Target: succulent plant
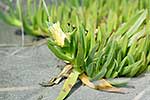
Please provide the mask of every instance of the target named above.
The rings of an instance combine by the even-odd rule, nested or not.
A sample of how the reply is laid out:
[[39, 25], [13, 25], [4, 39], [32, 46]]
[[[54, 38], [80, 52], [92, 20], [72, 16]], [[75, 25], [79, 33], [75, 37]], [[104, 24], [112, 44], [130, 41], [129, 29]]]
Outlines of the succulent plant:
[[[126, 80], [114, 79], [121, 77], [134, 77], [139, 75], [149, 69], [150, 63], [149, 57], [150, 53], [150, 41], [149, 43], [150, 35], [150, 31], [148, 27], [150, 26], [149, 13], [148, 0], [138, 1], [139, 0], [134, 1], [134, 6], [132, 1], [123, 0], [122, 2], [118, 1], [114, 2], [113, 0], [93, 0], [70, 0], [65, 7], [71, 4], [71, 10], [66, 10], [70, 12], [70, 18], [66, 17], [69, 22], [69, 26], [65, 25], [63, 21], [52, 24], [52, 22], [49, 22], [48, 25], [51, 36], [48, 40], [48, 46], [51, 51], [60, 59], [66, 62], [67, 64], [62, 71], [57, 77], [51, 79], [48, 84], [43, 84], [44, 86], [58, 84], [63, 77], [67, 77], [63, 87], [59, 95], [55, 100], [63, 100], [68, 95], [70, 90], [76, 83], [78, 78], [86, 85], [94, 89], [106, 91], [111, 92], [124, 92], [119, 88], [113, 87], [127, 84], [128, 79]], [[62, 37], [56, 37], [60, 35]]]
[[[111, 82], [107, 82], [102, 79], [106, 78], [107, 79], [119, 77], [133, 77], [138, 75], [147, 70], [147, 69], [149, 65], [149, 60], [147, 60], [149, 57], [150, 49], [150, 35], [148, 30], [149, 22], [145, 25], [143, 24], [147, 17], [147, 10], [142, 10], [140, 11], [139, 11], [133, 16], [125, 23], [117, 28], [116, 31], [112, 32], [109, 34], [103, 32], [104, 28], [108, 27], [107, 26], [103, 27], [98, 27], [97, 31], [88, 31], [87, 33], [85, 28], [81, 23], [76, 29], [72, 29], [72, 31], [66, 32], [62, 32], [61, 28], [60, 28], [58, 23], [49, 26], [49, 27], [51, 34], [55, 35], [56, 36], [49, 39], [48, 40], [48, 46], [51, 51], [60, 59], [65, 60], [63, 61], [67, 62], [67, 66], [72, 66], [70, 67], [72, 68], [69, 67], [69, 72], [68, 70], [64, 73], [62, 74], [61, 78], [65, 73], [64, 77], [67, 74], [68, 77], [64, 84], [64, 85], [58, 97], [57, 96], [57, 100], [63, 100], [67, 95], [73, 86], [76, 82], [78, 78], [85, 84], [92, 88], [97, 89], [109, 91], [108, 86], [109, 88], [113, 88], [115, 87], [111, 86], [116, 84], [111, 84]], [[91, 82], [97, 81], [99, 80], [103, 80], [105, 84], [103, 88], [101, 85], [95, 85]], [[56, 82], [56, 84], [57, 77], [56, 80], [51, 80], [50, 83]], [[117, 91], [119, 92], [119, 90], [115, 88], [116, 89], [110, 91]], [[64, 70], [68, 69], [66, 66], [63, 71], [64, 72]], [[58, 36], [62, 36], [58, 38], [55, 37]], [[60, 46], [60, 40], [62, 44]], [[110, 24], [114, 24], [112, 23], [107, 23]], [[60, 76], [59, 79], [60, 81]]]

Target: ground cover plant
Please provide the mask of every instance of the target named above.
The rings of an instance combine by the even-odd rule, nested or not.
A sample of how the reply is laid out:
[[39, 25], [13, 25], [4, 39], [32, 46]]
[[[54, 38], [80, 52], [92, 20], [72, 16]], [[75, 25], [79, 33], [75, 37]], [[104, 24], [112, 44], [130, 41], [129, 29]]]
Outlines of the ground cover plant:
[[[45, 0], [40, 0], [39, 3], [38, 9], [32, 16], [30, 9], [30, 2], [35, 0], [28, 0], [27, 6], [27, 14], [24, 14], [20, 6], [22, 1], [17, 0], [17, 6], [18, 12], [13, 12], [12, 8], [8, 13], [1, 12], [1, 17], [7, 22], [16, 26], [23, 27], [26, 32], [36, 36], [42, 35], [43, 36], [48, 36], [48, 46], [55, 56], [64, 61], [67, 64], [59, 75], [53, 78], [47, 83], [42, 83], [41, 86], [51, 86], [57, 84], [65, 77], [67, 78], [61, 91], [59, 95], [56, 100], [64, 100], [76, 83], [78, 79], [82, 81], [82, 83], [91, 88], [104, 91], [113, 92], [118, 92], [125, 93], [121, 88], [114, 87], [117, 86], [121, 86], [126, 85], [128, 80], [115, 80], [115, 78], [124, 77], [135, 77], [150, 69], [150, 28], [150, 20], [149, 16], [150, 12], [149, 0], [67, 0], [53, 4], [47, 7]], [[37, 7], [36, 4], [35, 2], [35, 7]]]
[[[76, 28], [71, 26], [67, 29], [64, 29], [68, 32], [63, 32], [60, 26], [59, 22], [53, 24], [51, 23], [48, 24], [50, 33], [51, 33], [51, 38], [48, 39], [48, 46], [51, 51], [59, 58], [65, 61], [67, 64], [61, 73], [55, 78], [49, 81], [49, 85], [58, 84], [62, 77], [67, 77], [63, 87], [59, 95], [55, 100], [63, 100], [68, 94], [71, 89], [77, 81], [78, 78], [86, 85], [94, 89], [106, 91], [111, 92], [124, 92], [120, 88], [116, 88], [113, 86], [125, 85], [127, 80], [121, 81], [117, 80], [117, 81], [112, 80], [115, 78], [122, 77], [134, 77], [139, 75], [147, 70], [149, 66], [150, 43], [149, 38], [150, 40], [149, 29], [149, 9], [140, 9], [141, 6], [136, 5], [135, 8], [130, 4], [129, 11], [127, 10], [124, 3], [121, 5], [124, 5], [123, 7], [118, 4], [115, 10], [111, 9], [106, 15], [102, 15], [102, 20], [98, 20], [97, 14], [98, 10], [97, 9], [99, 2], [95, 0], [95, 2], [91, 4], [93, 8], [85, 9], [83, 8], [87, 6], [75, 5], [78, 6], [74, 9], [81, 9], [82, 13], [78, 12], [84, 16], [76, 16], [74, 24], [75, 24]], [[107, 1], [104, 3], [110, 7], [112, 2]], [[88, 11], [96, 11], [88, 15]], [[124, 13], [117, 11], [121, 8]], [[128, 4], [128, 1], [123, 1]], [[83, 17], [82, 21], [79, 19]], [[137, 3], [142, 5], [141, 2]], [[84, 9], [86, 13], [83, 13]], [[103, 79], [109, 79], [107, 81]], [[93, 10], [95, 6], [95, 10]], [[128, 12], [129, 14], [125, 13]]]
[[100, 27], [97, 32], [98, 33], [86, 32], [82, 24], [79, 28], [75, 30], [70, 31], [69, 33], [65, 33], [61, 30], [59, 22], [49, 26], [49, 29], [52, 34], [52, 38], [48, 38], [48, 46], [53, 53], [59, 58], [68, 63], [60, 75], [54, 79], [50, 80], [49, 85], [57, 84], [62, 77], [68, 77], [64, 84], [64, 86], [61, 91], [59, 96], [58, 96], [57, 100], [61, 100], [65, 98], [73, 86], [76, 82], [78, 78], [85, 84], [92, 88], [97, 89], [108, 91], [117, 92], [121, 92], [121, 90], [115, 88], [111, 85], [120, 85], [125, 83], [120, 81], [121, 82], [110, 81], [107, 83], [106, 81], [96, 85], [90, 82], [104, 79], [103, 78], [109, 79], [119, 77], [132, 77], [137, 76], [146, 71], [149, 65], [150, 43], [150, 37], [148, 29], [149, 25], [143, 26], [142, 25], [146, 18], [147, 10], [142, 10], [137, 12], [132, 18], [123, 25], [118, 28], [117, 31], [110, 34], [106, 34], [102, 32]]

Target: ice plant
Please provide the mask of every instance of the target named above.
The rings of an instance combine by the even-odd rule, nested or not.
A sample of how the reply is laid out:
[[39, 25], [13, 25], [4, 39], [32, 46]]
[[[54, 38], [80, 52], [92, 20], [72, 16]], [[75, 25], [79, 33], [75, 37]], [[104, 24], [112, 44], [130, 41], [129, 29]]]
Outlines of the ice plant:
[[[144, 72], [148, 68], [149, 64], [150, 42], [149, 43], [150, 35], [148, 29], [149, 25], [149, 21], [144, 25], [143, 23], [146, 19], [147, 14], [147, 10], [141, 10], [133, 16], [125, 23], [117, 28], [115, 32], [111, 32], [110, 34], [106, 34], [108, 30], [107, 29], [105, 34], [103, 31], [107, 26], [99, 27], [97, 31], [93, 30], [88, 30], [88, 33], [84, 26], [80, 25], [75, 29], [70, 26], [68, 29], [70, 34], [67, 35], [68, 32], [63, 32], [58, 22], [53, 24], [49, 26], [49, 30], [52, 35], [48, 41], [48, 46], [53, 53], [59, 58], [67, 62], [67, 64], [59, 75], [51, 80], [50, 80], [48, 84], [42, 84], [45, 85], [50, 85], [58, 84], [62, 77], [67, 77], [63, 87], [59, 95], [55, 100], [63, 100], [67, 96], [69, 92], [76, 82], [78, 78], [85, 84], [91, 88], [105, 91], [114, 92], [123, 92], [118, 88], [116, 88], [113, 86], [126, 84], [126, 80], [122, 81], [119, 80], [115, 81], [109, 78], [124, 77], [131, 77], [136, 76]], [[96, 84], [95, 81], [100, 81]], [[66, 39], [68, 35], [69, 39]], [[109, 81], [104, 80], [105, 78]], [[110, 25], [114, 23], [109, 23]]]

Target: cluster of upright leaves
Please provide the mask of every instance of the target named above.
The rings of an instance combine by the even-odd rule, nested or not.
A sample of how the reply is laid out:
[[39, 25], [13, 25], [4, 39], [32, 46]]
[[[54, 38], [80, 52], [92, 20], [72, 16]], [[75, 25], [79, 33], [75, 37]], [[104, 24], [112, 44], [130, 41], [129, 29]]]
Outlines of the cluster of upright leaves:
[[[150, 37], [148, 32], [145, 31], [147, 31], [142, 24], [145, 20], [147, 15], [147, 10], [142, 10], [136, 14], [126, 23], [117, 29], [117, 31], [112, 33], [109, 37], [105, 39], [106, 38], [101, 37], [102, 41], [105, 41], [106, 41], [104, 45], [100, 41], [100, 46], [96, 51], [94, 47], [92, 51], [91, 52], [92, 56], [89, 55], [86, 62], [87, 63], [85, 73], [86, 71], [87, 75], [92, 79], [90, 80], [97, 80], [105, 77], [106, 78], [113, 78], [123, 76], [132, 77], [140, 74], [146, 70], [148, 66], [149, 62], [148, 58], [149, 52], [150, 43], [149, 41]], [[103, 36], [103, 32], [102, 34], [101, 29], [100, 27], [100, 31], [97, 33], [101, 36]]]
[[[136, 76], [140, 74], [148, 69], [150, 65], [150, 32], [149, 28], [150, 26], [149, 13], [149, 9], [147, 4], [148, 0], [144, 0], [140, 2], [138, 1], [134, 2], [135, 6], [130, 2], [126, 0], [114, 2], [113, 0], [93, 0], [95, 1], [88, 0], [84, 0], [81, 2], [77, 0], [71, 0], [66, 4], [70, 5], [71, 2], [72, 8], [70, 14], [70, 19], [68, 19], [69, 23], [69, 27], [64, 24], [63, 26], [58, 25], [59, 27], [55, 28], [54, 25], [49, 24], [49, 27], [51, 34], [56, 33], [54, 34], [60, 33], [64, 34], [65, 38], [59, 40], [64, 40], [64, 44], [62, 46], [56, 42], [56, 35], [51, 37], [48, 41], [48, 45], [52, 52], [59, 58], [69, 63], [73, 66], [73, 70], [66, 81], [57, 99], [58, 100], [62, 100], [66, 97], [80, 75], [85, 73], [91, 81], [95, 81], [104, 78], [113, 78], [125, 76], [130, 77]], [[61, 25], [66, 22], [60, 21]], [[60, 27], [65, 31], [63, 33]], [[144, 8], [147, 10], [139, 10]], [[52, 31], [55, 30], [56, 32]]]
[[[63, 8], [62, 12], [66, 12], [67, 11], [71, 13], [70, 16], [76, 18], [70, 18], [70, 20], [69, 19], [67, 14], [65, 18], [69, 20], [67, 21], [72, 21], [73, 20], [76, 27], [78, 27], [77, 30], [72, 30], [72, 26], [66, 27], [65, 23], [65, 28], [62, 26], [64, 30], [69, 30], [69, 32], [67, 31], [65, 42], [64, 46], [61, 47], [53, 42], [51, 38], [49, 41], [50, 47], [59, 58], [63, 60], [68, 61], [72, 64], [77, 66], [82, 70], [87, 71], [85, 72], [89, 74], [90, 77], [98, 77], [96, 72], [101, 72], [98, 70], [104, 70], [102, 73], [107, 72], [106, 68], [101, 69], [104, 65], [111, 69], [112, 72], [114, 69], [118, 70], [112, 75], [111, 76], [109, 72], [106, 77], [117, 77], [121, 71], [122, 69], [114, 68], [114, 66], [120, 66], [119, 64], [122, 63], [122, 59], [124, 63], [122, 66], [127, 66], [128, 64], [127, 59], [127, 61], [123, 60], [124, 58], [129, 58], [125, 56], [132, 56], [136, 55], [130, 54], [131, 50], [133, 44], [136, 44], [133, 42], [141, 41], [147, 37], [147, 35], [140, 35], [139, 34], [144, 33], [142, 34], [149, 33], [148, 28], [145, 29], [144, 27], [148, 27], [149, 22], [146, 19], [147, 15], [148, 17], [147, 11], [143, 10], [139, 11], [139, 9], [146, 8], [148, 0], [138, 1], [134, 2], [135, 5], [132, 5], [132, 1], [123, 0], [121, 3], [120, 1], [114, 2], [111, 0], [107, 1], [103, 0], [99, 1], [99, 0], [90, 1], [92, 0], [82, 0], [84, 1], [76, 0], [69, 0], [65, 6], [64, 5], [64, 3], [61, 3], [62, 6], [58, 6], [58, 9]], [[142, 50], [138, 53], [138, 57], [134, 57], [134, 62], [138, 61], [140, 59], [138, 59], [141, 55]], [[51, 11], [51, 15], [54, 14], [53, 21], [54, 19], [58, 20], [60, 19], [55, 16], [56, 10], [55, 13]], [[72, 7], [71, 11], [67, 9], [70, 5]], [[94, 74], [90, 71], [95, 70], [96, 70]], [[145, 20], [146, 24], [147, 25], [142, 25]], [[138, 44], [135, 46], [136, 48], [141, 45]], [[140, 39], [134, 39], [139, 35], [140, 36], [138, 38]], [[101, 12], [108, 10], [107, 12], [103, 13]], [[100, 77], [104, 77], [106, 73], [105, 74]], [[77, 15], [76, 14], [80, 16], [74, 16], [72, 15]], [[137, 34], [135, 35], [136, 32], [138, 32], [138, 35]], [[116, 50], [120, 50], [117, 53]], [[107, 66], [112, 65], [114, 65], [110, 67]], [[129, 7], [126, 8], [127, 4]], [[61, 24], [64, 22], [60, 22]], [[90, 18], [91, 16], [91, 19], [87, 19]], [[114, 5], [111, 4], [114, 3]], [[144, 31], [147, 30], [147, 32]], [[59, 53], [56, 52], [59, 51]], [[110, 10], [107, 9], [109, 8]], [[102, 19], [97, 19], [100, 18]], [[92, 21], [95, 20], [97, 21]], [[124, 46], [123, 48], [121, 47]], [[89, 67], [92, 66], [94, 67]]]
[[[135, 14], [125, 23], [124, 23], [117, 28], [114, 32], [111, 28], [111, 32], [108, 28], [106, 31], [107, 26], [99, 27], [96, 31], [92, 30], [87, 32], [84, 25], [83, 24], [79, 25], [80, 26], [75, 29], [74, 30], [71, 26], [67, 29], [71, 31], [66, 32], [62, 32], [62, 31], [59, 24], [57, 23], [59, 27], [55, 27], [55, 24], [49, 26], [49, 27], [51, 34], [56, 34], [61, 33], [65, 35], [64, 41], [64, 45], [60, 45], [55, 41], [59, 38], [54, 37], [54, 36], [48, 40], [48, 45], [52, 52], [59, 58], [68, 62], [73, 66], [73, 70], [71, 75], [75, 75], [76, 76], [74, 80], [69, 82], [69, 80], [73, 79], [69, 77], [66, 81], [64, 86], [58, 98], [60, 98], [57, 100], [60, 100], [66, 96], [69, 92], [68, 85], [65, 84], [70, 84], [71, 86], [70, 88], [74, 85], [77, 78], [80, 74], [85, 73], [89, 78], [92, 81], [98, 80], [104, 78], [112, 78], [124, 76], [131, 77], [139, 75], [147, 69], [149, 65], [150, 57], [150, 40], [149, 42], [150, 36], [148, 27], [150, 22], [149, 21], [144, 23], [144, 21], [146, 21], [147, 14], [147, 10], [141, 10]], [[112, 26], [113, 23], [112, 23], [107, 22], [108, 26]], [[58, 39], [61, 40], [63, 39]], [[61, 43], [63, 42], [62, 40]]]

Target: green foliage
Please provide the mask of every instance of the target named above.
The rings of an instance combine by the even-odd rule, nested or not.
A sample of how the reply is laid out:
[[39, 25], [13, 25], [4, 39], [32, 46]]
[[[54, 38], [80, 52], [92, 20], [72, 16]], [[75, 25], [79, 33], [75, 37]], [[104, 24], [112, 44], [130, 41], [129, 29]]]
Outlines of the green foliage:
[[[146, 19], [147, 14], [147, 10], [142, 10], [135, 13], [128, 21], [124, 23], [124, 25], [118, 27], [115, 31], [108, 34], [107, 31], [113, 31], [112, 28], [109, 30], [107, 24], [105, 24], [102, 28], [101, 25], [97, 31], [98, 32], [90, 31], [86, 32], [86, 28], [82, 26], [85, 24], [79, 25], [78, 26], [76, 31], [71, 30], [70, 33], [73, 31], [73, 35], [68, 35], [71, 42], [68, 43], [71, 44], [67, 46], [68, 49], [64, 49], [62, 48], [66, 48], [64, 43], [64, 47], [60, 47], [65, 51], [62, 52], [65, 54], [69, 53], [70, 57], [72, 57], [71, 61], [65, 59], [66, 60], [73, 65], [73, 69], [77, 71], [80, 74], [84, 73], [88, 76], [91, 81], [95, 81], [104, 78], [110, 79], [108, 78], [123, 77], [133, 77], [138, 75], [142, 73], [147, 69], [149, 65], [148, 61], [149, 57], [148, 55], [150, 51], [149, 52], [150, 43], [148, 40], [150, 39], [150, 35], [149, 33], [145, 33], [145, 25], [144, 23]], [[113, 84], [117, 85], [117, 82], [119, 86], [123, 83], [120, 83], [117, 79], [116, 83], [114, 80], [112, 83]], [[67, 50], [73, 46], [74, 50], [72, 50], [73, 52]], [[57, 56], [58, 56], [56, 50], [52, 52]], [[64, 60], [65, 56], [64, 58], [63, 56], [58, 58]], [[59, 95], [67, 95], [68, 91], [66, 94], [62, 94], [62, 91]], [[105, 31], [101, 31], [105, 28], [106, 28]], [[55, 48], [54, 46], [51, 48]], [[55, 42], [54, 39], [53, 42]], [[50, 42], [49, 45], [51, 45]], [[53, 26], [48, 26], [51, 27]]]

